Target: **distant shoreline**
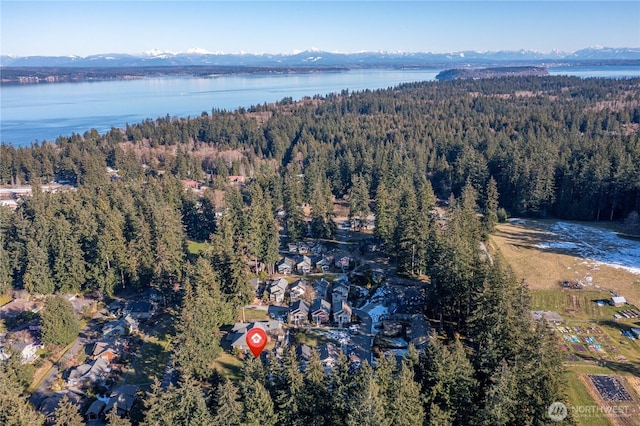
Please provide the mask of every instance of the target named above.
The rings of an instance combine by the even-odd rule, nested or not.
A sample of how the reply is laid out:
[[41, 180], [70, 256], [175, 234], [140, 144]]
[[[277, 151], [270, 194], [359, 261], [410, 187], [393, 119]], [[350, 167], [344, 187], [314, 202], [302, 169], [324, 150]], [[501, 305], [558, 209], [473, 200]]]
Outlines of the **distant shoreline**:
[[42, 84], [91, 82], [140, 79], [151, 77], [182, 77], [213, 78], [217, 76], [242, 75], [278, 75], [343, 72], [359, 69], [422, 70], [452, 68], [456, 70], [476, 71], [485, 68], [496, 69], [509, 68], [537, 68], [601, 66], [640, 66], [640, 60], [594, 60], [590, 61], [558, 61], [548, 62], [534, 61], [474, 62], [470, 64], [460, 64], [456, 69], [451, 63], [429, 62], [421, 63], [373, 64], [322, 66], [257, 66], [235, 65], [182, 65], [99, 67], [81, 67], [69, 66], [51, 67], [47, 66], [29, 67], [18, 67], [6, 66], [0, 67], [1, 74], [0, 85], [4, 86]]
[[338, 67], [257, 67], [235, 66], [156, 66], [152, 67], [118, 67], [114, 68], [102, 67], [91, 68], [77, 67], [2, 67], [1, 85], [15, 85], [94, 82], [116, 80], [129, 80], [153, 77], [183, 77], [212, 78], [219, 76], [257, 74], [263, 75], [268, 74], [298, 74], [338, 72], [348, 71], [350, 68]]

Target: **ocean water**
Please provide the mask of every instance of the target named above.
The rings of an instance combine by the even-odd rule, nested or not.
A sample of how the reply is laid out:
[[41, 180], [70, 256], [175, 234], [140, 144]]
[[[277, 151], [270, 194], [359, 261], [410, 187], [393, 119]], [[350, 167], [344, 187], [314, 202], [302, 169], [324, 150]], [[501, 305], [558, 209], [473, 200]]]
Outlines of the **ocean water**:
[[[0, 141], [17, 146], [28, 145], [35, 141], [53, 141], [60, 135], [67, 136], [74, 132], [81, 134], [93, 128], [102, 134], [113, 127], [120, 128], [145, 120], [168, 116], [175, 117], [199, 116], [202, 112], [217, 109], [233, 110], [237, 108], [278, 101], [286, 97], [298, 100], [305, 96], [326, 95], [347, 89], [351, 91], [370, 90], [392, 87], [402, 83], [434, 80], [440, 69], [420, 70], [353, 70], [342, 72], [329, 72], [302, 74], [264, 75], [234, 75], [205, 78], [187, 77], [166, 77], [94, 82], [0, 86]], [[640, 77], [640, 67], [558, 67], [549, 69], [550, 75], [570, 75], [582, 77], [604, 77], [613, 78]]]
[[206, 78], [184, 77], [168, 77], [92, 82], [26, 85], [1, 87], [0, 136], [2, 141], [17, 146], [30, 144], [34, 141], [54, 140], [61, 135], [69, 135], [73, 132], [82, 133], [93, 128], [102, 134], [113, 127], [122, 128], [149, 118], [198, 116], [204, 111], [209, 112], [213, 109], [234, 110], [238, 108], [278, 101], [288, 97], [298, 100], [306, 96], [325, 95], [346, 89], [354, 91], [392, 87], [402, 83], [429, 80], [434, 80], [440, 70], [353, 70], [355, 71], [273, 75], [235, 75]]

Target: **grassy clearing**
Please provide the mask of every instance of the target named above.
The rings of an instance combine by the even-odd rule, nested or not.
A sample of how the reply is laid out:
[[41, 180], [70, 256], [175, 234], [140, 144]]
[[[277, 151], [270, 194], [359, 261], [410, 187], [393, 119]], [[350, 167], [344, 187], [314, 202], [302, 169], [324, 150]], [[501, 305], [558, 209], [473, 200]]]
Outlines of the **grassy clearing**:
[[188, 241], [188, 254], [197, 256], [201, 251], [205, 249], [206, 245], [206, 243], [202, 242]]
[[267, 311], [253, 308], [245, 308], [239, 310], [238, 315], [238, 321], [243, 321], [243, 314], [244, 316], [244, 321], [246, 322], [259, 321], [270, 320], [269, 316]]
[[231, 354], [225, 352], [216, 359], [213, 364], [214, 369], [215, 369], [226, 378], [236, 382], [242, 379], [242, 373], [243, 361], [237, 357]]
[[549, 240], [551, 234], [546, 230], [556, 221], [536, 221], [536, 227], [525, 227], [508, 223], [498, 225], [497, 230], [491, 237], [492, 245], [511, 267], [517, 277], [525, 279], [532, 290], [550, 290], [560, 288], [561, 281], [590, 278], [594, 285], [594, 290], [613, 290], [622, 295], [636, 305], [640, 305], [640, 277], [625, 270], [603, 265], [595, 265], [591, 262], [585, 262], [585, 259], [557, 251], [541, 250], [535, 245]]
[[305, 330], [301, 329], [295, 330], [291, 330], [292, 335], [292, 339], [299, 344], [304, 344], [311, 347], [317, 347], [329, 342], [334, 342], [326, 336], [322, 334], [316, 332], [312, 330]]
[[10, 295], [8, 294], [3, 294], [1, 295], [0, 296], [0, 306], [3, 306], [8, 303], [11, 302], [12, 299]]

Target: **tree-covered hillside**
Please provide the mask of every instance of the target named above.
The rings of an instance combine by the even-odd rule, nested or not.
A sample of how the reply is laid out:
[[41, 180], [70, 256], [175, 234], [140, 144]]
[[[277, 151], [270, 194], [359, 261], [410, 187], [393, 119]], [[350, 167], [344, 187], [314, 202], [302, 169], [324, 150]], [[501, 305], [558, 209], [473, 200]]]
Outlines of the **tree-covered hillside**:
[[[153, 287], [173, 297], [181, 309], [174, 350], [181, 382], [164, 392], [157, 385], [147, 395], [143, 416], [148, 424], [487, 424], [542, 424], [549, 421], [545, 410], [553, 401], [563, 401], [562, 367], [554, 338], [545, 325], [531, 321], [527, 283], [518, 282], [500, 261], [487, 256], [481, 245], [498, 220], [510, 214], [590, 220], [624, 220], [640, 209], [640, 81], [551, 77], [530, 77], [410, 84], [386, 90], [336, 94], [294, 102], [290, 99], [234, 112], [212, 111], [195, 118], [150, 120], [102, 135], [92, 131], [25, 148], [0, 145], [0, 180], [4, 185], [33, 184], [33, 195], [20, 200], [16, 209], [0, 208], [0, 292], [16, 288], [42, 294], [100, 291], [109, 297], [121, 289]], [[382, 357], [374, 368], [365, 363], [352, 370], [344, 359], [325, 377], [313, 360], [302, 373], [293, 354], [285, 353], [281, 361], [246, 362], [242, 381], [231, 385], [212, 374], [211, 362], [220, 352], [218, 327], [231, 321], [233, 309], [252, 300], [254, 293], [248, 282], [248, 265], [263, 263], [271, 274], [279, 257], [280, 240], [334, 237], [334, 200], [347, 200], [354, 223], [375, 213], [375, 237], [401, 274], [428, 277], [426, 304], [420, 308], [440, 332], [422, 354], [412, 353], [397, 367]], [[75, 189], [56, 193], [39, 191], [40, 186], [54, 180], [71, 183]], [[187, 240], [204, 243], [200, 254], [187, 253]], [[6, 389], [20, 388], [12, 377], [0, 371]], [[197, 195], [184, 187], [208, 187]]]

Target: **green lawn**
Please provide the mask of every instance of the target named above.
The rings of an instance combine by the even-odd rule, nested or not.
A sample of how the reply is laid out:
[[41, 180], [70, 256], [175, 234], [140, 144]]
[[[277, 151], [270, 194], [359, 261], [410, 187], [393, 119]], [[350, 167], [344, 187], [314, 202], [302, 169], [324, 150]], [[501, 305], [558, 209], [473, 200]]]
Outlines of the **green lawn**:
[[324, 335], [316, 332], [312, 330], [307, 330], [301, 329], [293, 330], [292, 328], [291, 332], [292, 336], [291, 335], [292, 340], [300, 344], [304, 344], [311, 347], [317, 347], [322, 345], [328, 342], [336, 343]]
[[243, 314], [245, 322], [260, 321], [269, 320], [268, 312], [265, 310], [246, 308], [244, 310], [244, 315], [241, 308], [238, 312], [238, 321], [242, 321]]
[[206, 247], [206, 243], [202, 242], [188, 241], [188, 253], [191, 255], [196, 255], [196, 256]]
[[242, 377], [242, 372], [243, 362], [235, 356], [231, 354], [224, 352], [214, 362], [213, 367], [220, 373], [227, 378], [235, 382], [239, 381]]

